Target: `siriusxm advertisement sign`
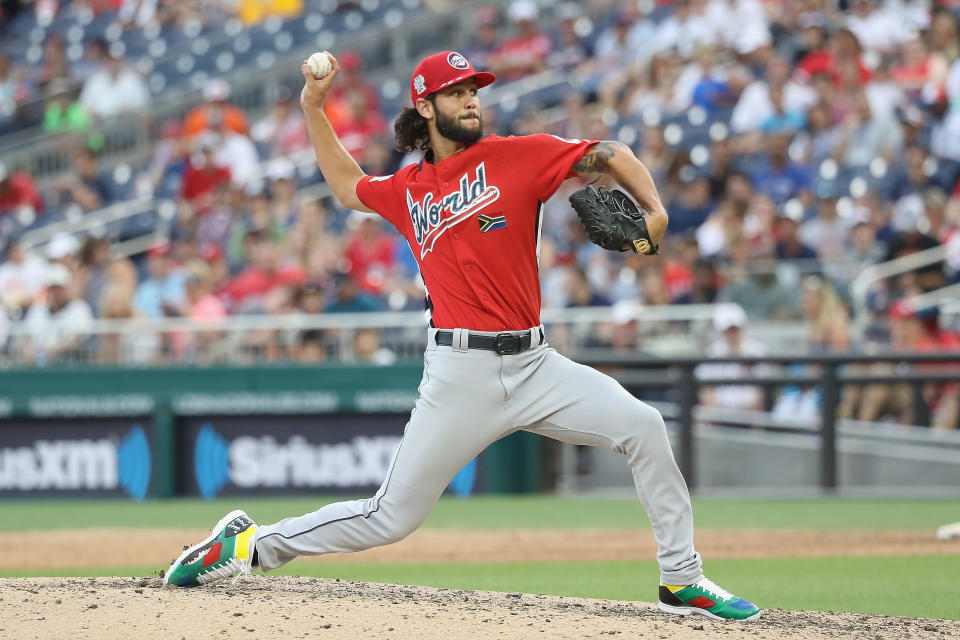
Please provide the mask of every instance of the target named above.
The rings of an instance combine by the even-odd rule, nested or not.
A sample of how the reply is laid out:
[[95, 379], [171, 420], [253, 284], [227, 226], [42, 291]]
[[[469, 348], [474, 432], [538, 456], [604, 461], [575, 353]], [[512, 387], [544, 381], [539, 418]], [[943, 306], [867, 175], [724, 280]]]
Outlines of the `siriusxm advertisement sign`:
[[41, 420], [4, 423], [0, 428], [0, 495], [55, 494], [89, 495], [98, 494], [124, 494], [136, 500], [143, 500], [150, 491], [153, 463], [150, 440], [152, 427], [148, 422], [116, 419], [85, 419], [72, 421]]
[[405, 421], [394, 415], [333, 415], [320, 416], [248, 417], [229, 416], [185, 419], [182, 424], [185, 444], [189, 447], [182, 469], [182, 485], [187, 493], [210, 498], [220, 495], [312, 493], [348, 493], [375, 489], [383, 480], [399, 443]]

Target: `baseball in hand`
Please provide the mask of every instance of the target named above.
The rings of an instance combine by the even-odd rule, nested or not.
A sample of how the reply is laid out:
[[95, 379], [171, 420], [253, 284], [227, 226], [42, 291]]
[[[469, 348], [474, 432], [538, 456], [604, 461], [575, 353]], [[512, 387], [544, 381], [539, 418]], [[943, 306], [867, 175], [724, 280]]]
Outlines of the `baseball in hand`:
[[318, 52], [313, 54], [308, 58], [307, 63], [308, 67], [315, 79], [321, 79], [327, 76], [333, 67], [327, 54], [323, 52]]

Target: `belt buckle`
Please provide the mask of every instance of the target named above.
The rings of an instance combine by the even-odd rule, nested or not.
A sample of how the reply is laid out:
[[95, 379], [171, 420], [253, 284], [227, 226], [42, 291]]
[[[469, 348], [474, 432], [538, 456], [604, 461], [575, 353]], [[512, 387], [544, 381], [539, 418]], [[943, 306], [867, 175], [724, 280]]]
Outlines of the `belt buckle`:
[[496, 353], [500, 355], [512, 355], [520, 352], [521, 346], [522, 344], [520, 336], [508, 333], [501, 333], [496, 336]]

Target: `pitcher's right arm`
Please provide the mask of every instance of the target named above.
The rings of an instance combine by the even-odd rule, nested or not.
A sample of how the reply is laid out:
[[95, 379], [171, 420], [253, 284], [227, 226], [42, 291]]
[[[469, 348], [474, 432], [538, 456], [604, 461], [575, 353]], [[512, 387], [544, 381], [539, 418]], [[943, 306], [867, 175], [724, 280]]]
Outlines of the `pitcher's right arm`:
[[319, 169], [336, 197], [344, 207], [368, 212], [372, 212], [358, 197], [356, 193], [357, 184], [365, 175], [361, 168], [343, 146], [323, 110], [323, 102], [340, 68], [334, 56], [325, 51], [333, 65], [329, 74], [321, 79], [314, 78], [305, 60], [301, 66], [301, 71], [305, 79], [305, 85], [301, 93], [300, 104], [305, 116], [308, 131], [315, 153]]

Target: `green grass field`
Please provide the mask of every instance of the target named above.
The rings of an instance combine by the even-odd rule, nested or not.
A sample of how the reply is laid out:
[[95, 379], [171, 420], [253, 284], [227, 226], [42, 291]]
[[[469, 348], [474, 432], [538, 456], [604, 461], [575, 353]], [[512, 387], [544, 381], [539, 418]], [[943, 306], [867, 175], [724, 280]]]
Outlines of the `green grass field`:
[[[704, 559], [709, 577], [765, 607], [840, 611], [960, 619], [960, 554], [951, 555], [781, 559]], [[437, 563], [405, 564], [294, 562], [279, 573], [431, 586], [650, 601], [656, 597], [657, 568], [653, 559], [646, 561], [518, 563]], [[698, 528], [822, 529], [924, 529], [932, 532], [939, 524], [960, 519], [960, 501], [874, 500], [710, 500], [693, 501]], [[151, 501], [139, 504], [122, 501], [0, 501], [0, 531], [98, 527], [209, 527], [225, 512], [240, 505], [258, 521], [267, 522], [312, 510], [328, 500], [299, 499], [189, 500]], [[466, 500], [443, 499], [424, 526], [449, 529], [532, 528], [649, 528], [646, 518], [637, 501], [622, 499], [535, 497], [477, 497]], [[0, 576], [47, 575], [150, 575], [158, 568], [148, 566], [42, 572], [0, 572]]]

